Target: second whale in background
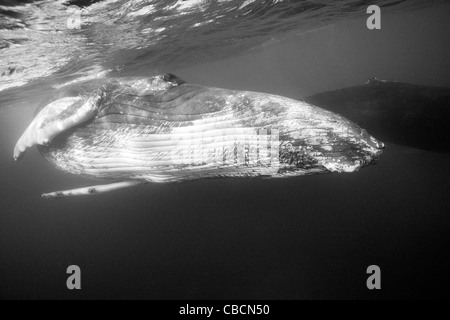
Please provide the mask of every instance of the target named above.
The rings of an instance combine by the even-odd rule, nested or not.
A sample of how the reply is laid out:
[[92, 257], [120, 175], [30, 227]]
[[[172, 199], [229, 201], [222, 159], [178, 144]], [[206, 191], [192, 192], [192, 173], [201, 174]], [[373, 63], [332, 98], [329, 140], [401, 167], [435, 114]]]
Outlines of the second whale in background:
[[450, 121], [450, 88], [423, 86], [399, 82], [381, 80], [373, 78], [364, 85], [340, 89], [316, 94], [305, 98], [306, 102], [340, 114], [363, 127], [383, 141], [431, 151], [444, 152], [450, 152], [450, 136], [448, 132]]

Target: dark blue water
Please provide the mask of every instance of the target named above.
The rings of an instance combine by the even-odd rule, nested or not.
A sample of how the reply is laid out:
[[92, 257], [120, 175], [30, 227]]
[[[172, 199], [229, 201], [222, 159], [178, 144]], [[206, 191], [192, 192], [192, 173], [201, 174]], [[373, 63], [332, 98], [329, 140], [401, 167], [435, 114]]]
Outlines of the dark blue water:
[[[0, 55], [0, 174], [2, 182], [0, 204], [0, 298], [57, 298], [241, 299], [406, 298], [435, 298], [448, 294], [448, 246], [450, 230], [449, 202], [450, 155], [386, 143], [387, 149], [378, 164], [352, 174], [334, 174], [270, 180], [220, 179], [179, 184], [153, 184], [94, 197], [47, 201], [40, 198], [40, 193], [91, 185], [92, 181], [57, 171], [33, 149], [20, 164], [12, 161], [13, 146], [32, 118], [35, 110], [56, 88], [68, 82], [95, 77], [143, 75], [171, 72], [190, 82], [211, 86], [267, 92], [297, 98], [323, 91], [363, 84], [370, 77], [434, 86], [450, 87], [449, 4], [445, 2], [382, 2], [382, 30], [366, 29], [366, 2], [337, 1], [330, 5], [320, 1], [257, 1], [241, 8], [248, 14], [238, 13], [244, 1], [172, 1], [168, 4], [155, 1], [113, 1], [91, 5], [81, 29], [66, 30], [67, 4], [60, 7], [46, 1], [34, 2], [49, 18], [37, 10], [21, 10], [10, 0], [1, 6]], [[74, 292], [66, 289], [66, 270], [69, 265], [79, 265], [82, 271], [82, 290]], [[382, 290], [371, 291], [366, 288], [367, 266], [376, 264], [382, 268]], [[72, 2], [81, 6], [91, 3]]]

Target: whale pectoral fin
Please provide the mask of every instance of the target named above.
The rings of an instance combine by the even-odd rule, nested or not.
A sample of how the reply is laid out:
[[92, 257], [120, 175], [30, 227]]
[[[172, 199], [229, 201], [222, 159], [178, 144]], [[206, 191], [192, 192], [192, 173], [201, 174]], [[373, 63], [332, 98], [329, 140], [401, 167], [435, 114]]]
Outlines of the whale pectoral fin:
[[106, 185], [100, 185], [88, 187], [81, 188], [70, 190], [53, 192], [41, 195], [44, 199], [55, 199], [69, 197], [91, 195], [105, 193], [126, 188], [148, 183], [147, 181], [135, 180], [126, 181], [108, 184]]
[[69, 97], [56, 100], [44, 107], [36, 116], [17, 142], [14, 151], [14, 159], [17, 160], [22, 157], [27, 148], [37, 145], [47, 145], [59, 134], [75, 126], [92, 119], [97, 113], [102, 96], [101, 93], [88, 98], [74, 97]]

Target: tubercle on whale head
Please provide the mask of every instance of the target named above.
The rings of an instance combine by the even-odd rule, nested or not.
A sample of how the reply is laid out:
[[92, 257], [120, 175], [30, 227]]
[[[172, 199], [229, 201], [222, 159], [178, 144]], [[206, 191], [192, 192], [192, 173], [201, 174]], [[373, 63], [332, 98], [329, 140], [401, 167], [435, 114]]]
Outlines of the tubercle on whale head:
[[382, 142], [378, 140], [367, 132], [365, 129], [358, 127], [361, 138], [365, 140], [367, 144], [376, 149], [380, 149], [380, 150], [385, 148], [385, 144]]
[[327, 112], [323, 113], [317, 108], [314, 119], [315, 127], [309, 128], [304, 128], [299, 125], [300, 131], [291, 133], [289, 139], [294, 147], [294, 152], [287, 152], [288, 155], [283, 155], [284, 158], [294, 157], [297, 167], [304, 170], [317, 169], [321, 169], [330, 172], [354, 172], [365, 166], [375, 164], [382, 154], [384, 148], [384, 144], [373, 137], [356, 124], [339, 115]]
[[377, 149], [369, 147], [364, 146], [362, 143], [358, 148], [350, 148], [346, 151], [335, 155], [335, 149], [330, 148], [330, 152], [324, 152], [319, 154], [316, 158], [318, 164], [325, 168], [330, 172], [342, 172], [349, 173], [357, 171], [363, 167], [374, 164], [378, 161], [382, 153], [382, 149]]
[[364, 165], [370, 164], [374, 164], [381, 156], [385, 148], [385, 144], [377, 139], [371, 135], [363, 128], [357, 127], [359, 130], [360, 139], [362, 146], [362, 150], [366, 153]]
[[382, 154], [384, 147], [385, 149], [385, 144], [374, 137], [368, 133], [365, 129], [361, 127], [357, 124], [340, 115], [338, 115], [346, 124], [354, 136], [355, 142], [359, 144], [363, 150], [365, 150], [371, 157], [378, 158]]

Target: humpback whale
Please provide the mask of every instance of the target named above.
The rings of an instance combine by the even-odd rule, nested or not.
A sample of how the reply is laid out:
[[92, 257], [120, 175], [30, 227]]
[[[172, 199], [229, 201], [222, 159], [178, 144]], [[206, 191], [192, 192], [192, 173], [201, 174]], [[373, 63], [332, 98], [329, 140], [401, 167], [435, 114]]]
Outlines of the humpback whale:
[[65, 89], [40, 109], [15, 146], [14, 157], [17, 161], [23, 156], [27, 148], [37, 145], [43, 156], [57, 168], [70, 173], [108, 181], [108, 184], [43, 194], [44, 199], [70, 196], [95, 194], [151, 182], [178, 182], [207, 178], [230, 177], [262, 177], [279, 178], [331, 172], [352, 172], [376, 162], [383, 152], [384, 144], [373, 137], [365, 130], [340, 115], [304, 102], [271, 94], [215, 88], [188, 83], [171, 74], [149, 77], [109, 78], [75, 84]]
[[307, 97], [304, 101], [340, 114], [360, 125], [379, 138], [384, 141], [421, 149], [440, 152], [450, 152], [450, 138], [448, 131], [450, 116], [450, 88], [424, 86], [372, 78], [364, 85], [346, 88], [320, 93]]

